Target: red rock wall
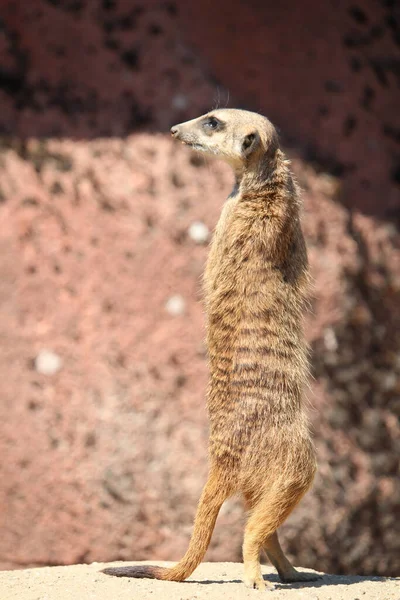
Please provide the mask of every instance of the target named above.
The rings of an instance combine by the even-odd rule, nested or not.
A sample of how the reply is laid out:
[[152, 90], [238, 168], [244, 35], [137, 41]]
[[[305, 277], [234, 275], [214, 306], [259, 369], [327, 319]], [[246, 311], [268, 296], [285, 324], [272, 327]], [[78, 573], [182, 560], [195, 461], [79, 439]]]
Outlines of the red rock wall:
[[207, 60], [213, 72], [227, 88], [257, 109], [271, 116], [286, 135], [300, 142], [308, 157], [323, 162], [328, 169], [341, 177], [344, 184], [342, 200], [348, 206], [383, 217], [399, 217], [400, 171], [399, 151], [400, 135], [399, 96], [400, 76], [400, 12], [398, 4], [389, 0], [379, 2], [375, 0], [326, 2], [312, 0], [271, 2], [267, 3], [258, 0], [226, 2], [182, 2], [183, 17], [192, 41]]
[[[311, 399], [320, 467], [314, 488], [284, 527], [285, 546], [298, 564], [336, 572], [398, 574], [398, 414], [400, 410], [399, 362], [400, 241], [395, 219], [398, 211], [397, 6], [389, 2], [356, 5], [340, 2], [329, 8], [318, 2], [273, 5], [257, 2], [215, 3], [52, 0], [32, 0], [27, 3], [0, 2], [0, 246], [0, 374], [2, 379], [0, 446], [0, 562], [3, 567], [120, 559], [178, 559], [187, 547], [195, 506], [206, 475], [207, 423], [204, 402], [207, 375], [199, 281], [208, 249], [194, 237], [192, 223], [201, 222], [212, 230], [233, 178], [225, 165], [205, 163], [164, 135], [170, 125], [207, 110], [230, 90], [232, 106], [241, 104], [265, 112], [280, 125], [305, 195], [304, 223], [315, 282], [313, 309], [306, 326], [312, 347], [315, 379]], [[240, 557], [243, 517], [239, 502], [229, 502], [223, 509], [207, 558], [230, 561]]]

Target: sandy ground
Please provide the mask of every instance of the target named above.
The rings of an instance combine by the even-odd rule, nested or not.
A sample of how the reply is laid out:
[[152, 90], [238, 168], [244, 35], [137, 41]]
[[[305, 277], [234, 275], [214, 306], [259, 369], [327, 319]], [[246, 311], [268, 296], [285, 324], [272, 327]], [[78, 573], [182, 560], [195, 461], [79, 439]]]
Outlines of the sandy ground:
[[324, 575], [321, 581], [305, 584], [280, 584], [273, 568], [263, 567], [265, 578], [275, 584], [275, 590], [271, 592], [260, 592], [247, 589], [241, 581], [242, 565], [237, 563], [203, 563], [186, 582], [180, 583], [110, 577], [100, 572], [103, 567], [125, 564], [119, 563], [80, 565], [38, 568], [16, 571], [0, 571], [0, 600], [7, 600], [151, 600], [164, 599], [185, 600], [217, 599], [236, 600], [256, 597], [261, 593], [273, 593], [277, 599], [338, 600], [400, 600], [400, 578], [392, 578]]

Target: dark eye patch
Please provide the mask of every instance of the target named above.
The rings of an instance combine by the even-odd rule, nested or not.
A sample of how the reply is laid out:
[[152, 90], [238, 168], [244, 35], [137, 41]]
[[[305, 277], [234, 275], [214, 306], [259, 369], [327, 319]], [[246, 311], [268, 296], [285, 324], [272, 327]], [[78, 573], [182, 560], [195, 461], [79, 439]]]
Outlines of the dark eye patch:
[[207, 132], [221, 130], [224, 128], [224, 123], [215, 117], [214, 116], [210, 116], [205, 118], [202, 124], [203, 127]]

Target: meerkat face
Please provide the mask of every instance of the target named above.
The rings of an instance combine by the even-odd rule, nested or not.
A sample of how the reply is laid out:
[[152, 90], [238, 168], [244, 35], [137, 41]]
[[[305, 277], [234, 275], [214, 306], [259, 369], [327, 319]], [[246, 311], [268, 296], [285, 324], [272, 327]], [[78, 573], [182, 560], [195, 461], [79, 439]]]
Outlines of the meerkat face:
[[223, 159], [236, 169], [248, 166], [266, 155], [274, 154], [278, 146], [276, 130], [268, 119], [259, 114], [241, 110], [231, 109], [218, 109], [192, 120], [171, 127], [172, 136], [196, 150]]

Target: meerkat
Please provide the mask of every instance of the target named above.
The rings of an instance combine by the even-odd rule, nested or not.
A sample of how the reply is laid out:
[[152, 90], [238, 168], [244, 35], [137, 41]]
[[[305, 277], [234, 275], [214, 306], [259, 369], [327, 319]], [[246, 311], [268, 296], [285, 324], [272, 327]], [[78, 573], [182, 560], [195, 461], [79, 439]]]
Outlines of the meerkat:
[[193, 532], [187, 552], [178, 564], [170, 568], [154, 566], [130, 566], [105, 569], [106, 573], [118, 576], [183, 581], [196, 569], [206, 553], [220, 508], [226, 499], [238, 493], [242, 496], [249, 514], [243, 541], [244, 581], [248, 587], [263, 590], [267, 584], [261, 573], [260, 552], [264, 550], [283, 582], [311, 581], [319, 578], [314, 574], [299, 572], [293, 567], [281, 549], [277, 531], [310, 487], [316, 471], [315, 453], [304, 408], [304, 388], [308, 374], [307, 348], [302, 328], [302, 317], [306, 300], [309, 275], [306, 248], [300, 221], [300, 194], [288, 163], [279, 145], [277, 133], [271, 122], [263, 116], [244, 110], [218, 109], [200, 117], [172, 127], [171, 136], [196, 150], [224, 160], [233, 168], [236, 180], [235, 187], [224, 206], [213, 237], [204, 276], [204, 290], [207, 325], [207, 340], [210, 374], [207, 402], [210, 427], [209, 454], [209, 475], [199, 502]]

